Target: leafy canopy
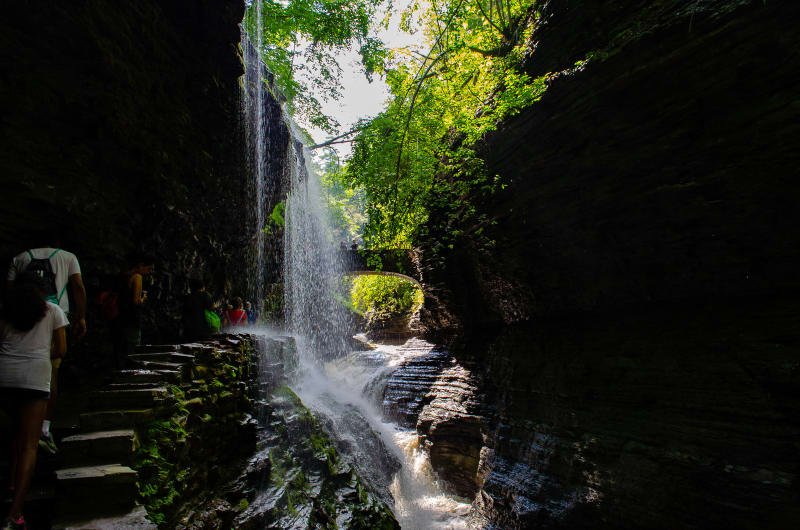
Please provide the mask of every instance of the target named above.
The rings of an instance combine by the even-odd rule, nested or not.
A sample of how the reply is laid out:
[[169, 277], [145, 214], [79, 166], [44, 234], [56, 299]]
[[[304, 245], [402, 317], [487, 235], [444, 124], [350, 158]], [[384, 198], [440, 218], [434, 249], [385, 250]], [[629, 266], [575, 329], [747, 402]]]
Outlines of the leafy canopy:
[[339, 124], [322, 113], [319, 100], [310, 95], [312, 87], [300, 78], [310, 79], [314, 89], [325, 98], [336, 98], [340, 96], [340, 82], [341, 70], [335, 58], [336, 53], [355, 45], [359, 45], [365, 71], [368, 76], [381, 65], [385, 50], [379, 41], [368, 36], [372, 19], [381, 0], [254, 0], [249, 3], [243, 23], [252, 42], [258, 49], [266, 65], [275, 76], [277, 85], [286, 97], [292, 113], [298, 113], [314, 125], [331, 131]]
[[[429, 4], [416, 0], [402, 15], [402, 24], [409, 31], [420, 25], [431, 50], [426, 54], [405, 50], [391, 52], [384, 64], [384, 73], [393, 97], [385, 111], [364, 124], [354, 142], [354, 153], [341, 176], [346, 186], [364, 190], [368, 219], [363, 236], [370, 247], [403, 247], [411, 244], [432, 208], [446, 209], [452, 218], [467, 218], [476, 212], [466, 197], [493, 192], [498, 183], [487, 175], [475, 151], [475, 143], [502, 120], [538, 100], [546, 88], [546, 77], [531, 79], [522, 69], [530, 35], [538, 16], [538, 0], [432, 0]], [[471, 229], [479, 232], [488, 220], [476, 218]]]

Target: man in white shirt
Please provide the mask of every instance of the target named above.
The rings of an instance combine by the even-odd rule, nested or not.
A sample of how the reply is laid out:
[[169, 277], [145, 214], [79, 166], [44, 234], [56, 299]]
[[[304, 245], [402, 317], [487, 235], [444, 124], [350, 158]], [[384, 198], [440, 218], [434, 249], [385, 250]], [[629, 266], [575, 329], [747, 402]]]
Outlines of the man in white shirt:
[[[68, 315], [69, 321], [75, 324], [74, 332], [77, 339], [83, 338], [87, 330], [85, 317], [86, 303], [86, 294], [77, 257], [72, 253], [58, 248], [58, 241], [49, 241], [50, 244], [27, 250], [14, 257], [8, 271], [7, 281], [9, 288], [18, 274], [32, 267], [40, 270], [43, 276], [51, 276], [54, 291], [48, 299], [57, 305]], [[52, 363], [50, 397], [42, 430], [42, 444], [51, 452], [55, 453], [56, 447], [50, 429], [54, 409], [57, 390], [58, 370], [61, 359], [54, 359]], [[66, 292], [68, 286], [75, 306], [74, 311], [70, 311], [70, 302]]]
[[[86, 291], [82, 281], [81, 272], [77, 257], [72, 253], [56, 247], [46, 246], [27, 250], [19, 254], [14, 258], [8, 271], [7, 279], [10, 285], [19, 273], [26, 270], [34, 259], [39, 260], [48, 259], [55, 274], [55, 287], [57, 292], [56, 299], [52, 301], [61, 307], [64, 312], [71, 317], [70, 321], [75, 322], [77, 335], [80, 339], [86, 332], [85, 310], [86, 306]], [[70, 311], [70, 303], [66, 291], [69, 286], [75, 306], [75, 311]]]

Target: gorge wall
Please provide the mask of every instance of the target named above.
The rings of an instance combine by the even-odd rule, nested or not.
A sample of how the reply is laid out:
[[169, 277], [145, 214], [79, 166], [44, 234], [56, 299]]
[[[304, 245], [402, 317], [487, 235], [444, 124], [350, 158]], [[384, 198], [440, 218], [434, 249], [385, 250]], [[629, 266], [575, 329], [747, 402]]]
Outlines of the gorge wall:
[[[62, 246], [78, 255], [90, 294], [107, 286], [108, 280], [122, 269], [127, 253], [137, 249], [155, 256], [156, 268], [146, 287], [149, 297], [145, 340], [171, 340], [179, 328], [180, 301], [191, 275], [203, 275], [214, 298], [245, 297], [252, 291], [248, 279], [256, 237], [252, 203], [255, 194], [245, 150], [246, 131], [242, 120], [240, 78], [244, 72], [238, 25], [246, 9], [243, 0], [121, 3], [99, 0], [67, 5], [17, 2], [5, 7], [1, 27], [3, 73], [0, 96], [3, 105], [0, 147], [0, 165], [6, 196], [0, 227], [0, 256], [4, 270], [13, 255], [35, 245], [35, 234], [48, 230], [60, 235]], [[280, 104], [268, 94], [263, 104], [271, 145], [271, 173], [280, 176], [289, 134], [280, 117]], [[267, 281], [273, 281], [281, 266], [269, 262], [265, 268]], [[268, 206], [278, 202], [283, 189], [274, 185], [267, 200]], [[270, 246], [281, 246], [280, 236]], [[103, 326], [90, 324], [98, 332]]]
[[[489, 170], [507, 186], [478, 208], [498, 223], [486, 228], [491, 247], [465, 235], [422, 272], [427, 291], [423, 321], [432, 337], [458, 337], [452, 349], [461, 364], [480, 376], [485, 405], [472, 404], [458, 435], [472, 445], [461, 449], [475, 486], [465, 486], [465, 471], [447, 472], [467, 495], [477, 493], [475, 506], [502, 527], [550, 527], [667, 528], [684, 527], [785, 528], [800, 525], [797, 472], [800, 321], [796, 309], [800, 252], [796, 243], [800, 108], [797, 104], [800, 35], [795, 28], [800, 6], [793, 2], [732, 0], [620, 2], [552, 0], [543, 4], [541, 24], [533, 35], [526, 69], [533, 77], [551, 73], [544, 97], [486, 138], [481, 148]], [[440, 218], [429, 221], [428, 260]]]

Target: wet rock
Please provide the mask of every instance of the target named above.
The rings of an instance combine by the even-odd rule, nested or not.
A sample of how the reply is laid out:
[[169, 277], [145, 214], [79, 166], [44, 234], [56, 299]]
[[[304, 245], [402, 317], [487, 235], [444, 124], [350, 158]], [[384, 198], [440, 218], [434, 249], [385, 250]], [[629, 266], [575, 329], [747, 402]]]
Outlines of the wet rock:
[[[137, 434], [141, 444], [133, 458], [139, 473], [139, 495], [151, 519], [161, 525], [180, 525], [191, 528], [227, 528], [238, 511], [229, 504], [242, 498], [241, 494], [222, 498], [220, 487], [237, 475], [248, 456], [256, 452], [256, 423], [251, 414], [252, 402], [246, 397], [259, 371], [250, 369], [252, 358], [257, 358], [253, 338], [244, 334], [233, 337], [223, 337], [208, 344], [187, 344], [179, 347], [183, 352], [191, 351], [193, 356], [185, 356], [185, 360], [200, 359], [201, 364], [192, 364], [194, 375], [208, 378], [188, 380], [180, 385], [155, 390], [168, 393], [176, 402], [171, 413], [139, 424]], [[256, 463], [260, 467], [269, 467], [269, 460]], [[241, 490], [253, 487], [244, 479]]]
[[[343, 461], [356, 470], [363, 483], [390, 509], [394, 509], [394, 501], [390, 489], [395, 474], [401, 467], [399, 460], [386, 446], [357, 408], [351, 405], [346, 405], [340, 410], [332, 409], [336, 415], [335, 424], [334, 420], [322, 414], [315, 414], [321, 425], [330, 436], [336, 449]], [[337, 436], [337, 433], [351, 433], [351, 436]], [[330, 403], [336, 403], [335, 399], [330, 399]]]
[[450, 362], [452, 356], [444, 351], [434, 350], [426, 343], [418, 343], [418, 355], [400, 364], [393, 372], [387, 381], [383, 392], [383, 411], [385, 416], [393, 419], [404, 426], [412, 427], [416, 425], [417, 419], [425, 405], [430, 401], [428, 393], [435, 384], [445, 364]]
[[[237, 518], [235, 524], [237, 528], [261, 528], [302, 529], [316, 527], [328, 527], [337, 521], [349, 528], [369, 528], [390, 529], [399, 528], [389, 509], [364, 486], [351, 467], [342, 462], [319, 424], [291, 390], [286, 386], [277, 388], [270, 401], [270, 408], [261, 437], [262, 452], [269, 455], [269, 474], [263, 476], [262, 482], [250, 504]], [[247, 473], [255, 470], [252, 460]]]
[[416, 429], [424, 438], [425, 446], [429, 452], [431, 464], [441, 478], [445, 479], [459, 494], [470, 498], [474, 496], [477, 490], [477, 474], [485, 426], [485, 421], [480, 414], [481, 404], [478, 400], [476, 382], [470, 371], [455, 363], [455, 359], [450, 358], [442, 368], [427, 394], [429, 401], [422, 410], [417, 420]]

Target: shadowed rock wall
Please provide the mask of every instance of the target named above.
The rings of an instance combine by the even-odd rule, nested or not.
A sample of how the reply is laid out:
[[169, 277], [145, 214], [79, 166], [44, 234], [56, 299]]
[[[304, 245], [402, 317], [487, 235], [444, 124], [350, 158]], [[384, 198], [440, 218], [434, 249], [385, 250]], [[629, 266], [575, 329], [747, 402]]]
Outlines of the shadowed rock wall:
[[[0, 170], [6, 196], [0, 226], [0, 256], [4, 268], [12, 256], [34, 244], [33, 233], [52, 228], [61, 234], [62, 246], [78, 255], [91, 294], [121, 269], [126, 254], [138, 248], [156, 256], [156, 270], [146, 286], [149, 296], [146, 340], [170, 339], [178, 329], [176, 317], [189, 275], [203, 274], [214, 297], [248, 296], [251, 288], [248, 284], [256, 228], [252, 218], [254, 187], [248, 174], [238, 80], [244, 71], [239, 44], [239, 24], [244, 12], [243, 0], [122, 3], [96, 0], [68, 4], [18, 2], [6, 7], [0, 27], [3, 73], [0, 97], [3, 108], [0, 129]], [[274, 129], [276, 150], [289, 139], [281, 122]]]
[[[498, 221], [488, 232], [494, 248], [463, 237], [439, 268], [423, 265], [428, 313], [422, 315], [432, 335], [459, 334], [466, 345], [455, 349], [460, 362], [482, 374], [488, 408], [484, 414], [477, 481], [484, 481], [475, 505], [504, 528], [534, 526], [650, 528], [700, 527], [783, 528], [798, 525], [797, 453], [800, 325], [795, 307], [800, 259], [796, 237], [800, 140], [797, 80], [800, 6], [792, 2], [732, 1], [585, 2], [547, 1], [526, 68], [534, 77], [554, 72], [544, 97], [484, 140], [483, 153], [490, 171], [508, 185], [480, 209]], [[429, 224], [434, 238], [439, 220], [434, 215]]]

